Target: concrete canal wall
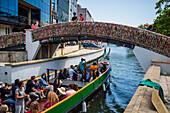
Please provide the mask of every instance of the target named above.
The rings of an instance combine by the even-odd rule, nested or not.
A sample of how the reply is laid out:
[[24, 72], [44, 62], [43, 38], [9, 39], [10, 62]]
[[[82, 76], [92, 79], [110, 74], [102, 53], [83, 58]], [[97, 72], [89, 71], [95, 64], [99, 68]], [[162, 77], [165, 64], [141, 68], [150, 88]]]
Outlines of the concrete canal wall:
[[[136, 46], [135, 47], [133, 50], [134, 53], [137, 59], [145, 72], [147, 72], [147, 71], [152, 63], [152, 60], [166, 61], [170, 62], [170, 57], [165, 56], [149, 50]], [[159, 65], [161, 68], [161, 74], [165, 74], [170, 75], [170, 64], [166, 63], [154, 63], [155, 65]]]
[[0, 51], [0, 62], [20, 62], [28, 60], [27, 59], [27, 52], [23, 51]]
[[41, 73], [45, 73], [47, 68], [50, 69], [58, 69], [56, 70], [62, 69], [71, 65], [75, 65], [79, 63], [82, 57], [86, 59], [86, 61], [92, 60], [97, 58], [98, 57], [102, 56], [104, 53], [104, 49], [101, 49], [94, 51], [90, 53], [83, 53], [83, 52], [76, 55], [69, 55], [61, 57], [59, 57], [48, 59], [38, 60], [23, 62], [18, 63], [14, 63], [4, 64], [0, 66], [0, 81], [4, 82], [11, 83], [16, 79], [24, 80], [29, 78], [33, 75], [37, 76], [43, 74]]
[[[154, 106], [152, 102], [154, 99], [154, 104], [157, 104], [158, 109], [164, 111], [162, 110], [166, 110], [161, 106], [162, 104], [164, 105], [162, 101], [155, 98], [152, 98], [153, 94], [153, 88], [149, 87], [145, 86], [139, 86], [136, 91], [128, 105], [124, 113], [157, 113], [157, 111]], [[164, 92], [164, 96], [165, 100], [169, 101], [170, 103], [170, 76], [165, 76], [160, 74], [161, 70], [161, 67], [159, 66], [154, 65], [150, 66], [148, 70], [143, 79], [143, 80], [150, 79], [152, 81], [157, 83], [161, 85]], [[166, 105], [169, 110], [170, 112], [170, 105]], [[156, 93], [158, 94], [158, 90]], [[163, 113], [162, 111], [161, 113]]]

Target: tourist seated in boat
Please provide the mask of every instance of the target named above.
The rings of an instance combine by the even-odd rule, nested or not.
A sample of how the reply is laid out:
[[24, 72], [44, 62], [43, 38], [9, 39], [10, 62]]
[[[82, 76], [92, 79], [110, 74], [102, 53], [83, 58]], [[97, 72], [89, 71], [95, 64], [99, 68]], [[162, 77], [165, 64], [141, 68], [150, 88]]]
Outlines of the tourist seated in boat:
[[12, 83], [12, 99], [15, 100], [15, 90], [17, 89], [19, 81], [19, 79], [16, 79], [14, 83]]
[[86, 81], [89, 81], [90, 79], [90, 72], [85, 72], [87, 73], [86, 76]]
[[61, 68], [58, 75], [60, 78], [61, 79], [65, 79], [68, 78], [64, 76], [62, 69]]
[[31, 79], [27, 81], [26, 86], [26, 91], [25, 89], [26, 94], [29, 94], [31, 98], [31, 100], [33, 100], [39, 98], [39, 97], [41, 93], [42, 92], [37, 91], [34, 87], [34, 84], [35, 76], [31, 76]]
[[30, 106], [28, 111], [25, 113], [41, 113], [40, 110], [40, 109], [39, 105], [37, 101], [33, 101]]
[[80, 68], [78, 68], [77, 73], [78, 74], [77, 81], [83, 80], [82, 79], [82, 70], [81, 72]]
[[[69, 71], [70, 80], [77, 79], [76, 77], [79, 75], [74, 71], [74, 67], [75, 66], [71, 65]], [[73, 76], [74, 74], [74, 78]]]
[[64, 68], [62, 74], [63, 72], [63, 76], [67, 78], [69, 77], [68, 71], [67, 68]]
[[101, 72], [99, 70], [98, 68], [95, 74], [96, 74], [96, 77], [100, 76]]
[[44, 73], [40, 76], [42, 77], [37, 80], [39, 80], [39, 84], [41, 88], [45, 89], [46, 91], [45, 95], [50, 91], [54, 91], [54, 87], [53, 86], [48, 84], [46, 81], [46, 74]]
[[[18, 87], [15, 91], [16, 97], [15, 109], [15, 113], [24, 113], [25, 105], [25, 98], [28, 97], [29, 99], [29, 95], [26, 94], [24, 89], [24, 85], [22, 81], [19, 81], [18, 83]], [[30, 103], [28, 102], [30, 101], [26, 102], [26, 106]]]
[[65, 88], [63, 87], [59, 88], [57, 88], [59, 92], [59, 97], [58, 95], [59, 101], [60, 101], [66, 98], [67, 98], [66, 91], [65, 93]]
[[54, 92], [49, 92], [47, 96], [47, 100], [45, 104], [44, 105], [44, 110], [50, 107], [59, 102], [59, 99], [56, 93]]
[[6, 82], [5, 85], [2, 86], [4, 86], [1, 91], [1, 98], [2, 102], [0, 103], [5, 104], [7, 104], [9, 106], [11, 103], [14, 107], [15, 103], [15, 102], [10, 96], [10, 88], [9, 90], [8, 85]]
[[104, 63], [100, 70], [101, 73], [105, 72], [107, 69], [105, 64]]
[[74, 68], [75, 71], [77, 71], [79, 67], [77, 66], [79, 65], [75, 65]]
[[0, 113], [8, 113], [9, 108], [8, 107], [7, 105], [3, 104], [0, 103]]
[[72, 84], [74, 85], [74, 90], [77, 91], [79, 90], [78, 85], [77, 83]]
[[35, 82], [34, 87], [37, 91], [41, 93], [40, 96], [41, 98], [45, 98], [45, 96], [43, 92], [40, 88], [39, 81], [37, 79], [33, 82]]
[[76, 92], [74, 89], [74, 84], [69, 84], [68, 88], [70, 89], [66, 91], [66, 95], [69, 96]]
[[96, 77], [96, 73], [95, 70], [92, 70], [92, 72], [89, 82], [93, 81]]

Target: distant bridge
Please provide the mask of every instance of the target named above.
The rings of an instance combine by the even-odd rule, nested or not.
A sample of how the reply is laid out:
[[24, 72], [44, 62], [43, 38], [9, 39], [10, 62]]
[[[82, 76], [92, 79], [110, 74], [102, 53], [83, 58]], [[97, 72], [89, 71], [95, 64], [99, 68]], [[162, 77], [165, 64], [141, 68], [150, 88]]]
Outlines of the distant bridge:
[[[133, 46], [138, 46], [152, 51], [165, 56], [170, 57], [170, 37], [156, 33], [150, 31], [132, 27], [124, 25], [110, 23], [96, 22], [70, 22], [66, 23], [59, 23], [50, 25], [32, 30], [32, 41], [39, 41], [48, 40], [47, 43], [52, 42], [54, 42], [58, 40], [61, 40], [61, 37], [63, 37], [63, 40], [67, 41], [72, 40], [100, 40], [106, 42], [117, 44], [131, 48], [135, 47]], [[14, 33], [10, 35], [8, 35], [0, 36], [0, 40], [1, 44], [0, 43], [0, 48], [2, 48], [19, 45], [25, 43], [25, 37], [24, 33]]]

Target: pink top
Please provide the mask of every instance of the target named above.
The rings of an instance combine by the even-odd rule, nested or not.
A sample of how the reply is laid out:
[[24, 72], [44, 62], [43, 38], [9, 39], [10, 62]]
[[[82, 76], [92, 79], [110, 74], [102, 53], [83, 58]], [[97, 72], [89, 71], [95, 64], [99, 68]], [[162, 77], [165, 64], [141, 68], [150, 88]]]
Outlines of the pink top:
[[71, 95], [76, 92], [75, 90], [71, 89], [70, 89], [67, 91], [66, 92], [67, 97]]
[[54, 105], [55, 104], [52, 104], [48, 99], [44, 105], [44, 108], [48, 108]]
[[35, 24], [36, 25], [32, 24], [31, 27], [31, 29], [35, 29], [39, 27]]
[[35, 29], [35, 27], [33, 23], [31, 26], [31, 29]]
[[35, 29], [38, 28], [38, 25], [35, 24]]
[[82, 15], [79, 20], [80, 21], [84, 21], [84, 17]]

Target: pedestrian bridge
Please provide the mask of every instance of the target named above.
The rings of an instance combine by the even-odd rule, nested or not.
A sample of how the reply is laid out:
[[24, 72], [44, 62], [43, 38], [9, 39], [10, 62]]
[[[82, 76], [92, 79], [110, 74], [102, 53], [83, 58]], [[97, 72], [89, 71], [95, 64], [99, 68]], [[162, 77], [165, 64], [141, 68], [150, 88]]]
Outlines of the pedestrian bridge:
[[[32, 34], [31, 38], [33, 42], [40, 41], [48, 40], [47, 43], [50, 41], [51, 42], [62, 39], [67, 41], [72, 40], [100, 40], [106, 42], [117, 44], [118, 44], [132, 48], [135, 46], [138, 46], [149, 50], [165, 56], [170, 57], [170, 46], [169, 48], [170, 42], [170, 37], [156, 33], [150, 31], [124, 25], [116, 24], [112, 23], [96, 22], [70, 22], [66, 23], [62, 23], [52, 24], [47, 26], [41, 27], [37, 29], [31, 30]], [[0, 43], [0, 48], [3, 48], [17, 45], [26, 43], [25, 35], [24, 33], [11, 33], [13, 34], [0, 36], [0, 40], [1, 44]], [[30, 45], [26, 45], [27, 47]], [[27, 37], [29, 38], [29, 36], [26, 36]]]

